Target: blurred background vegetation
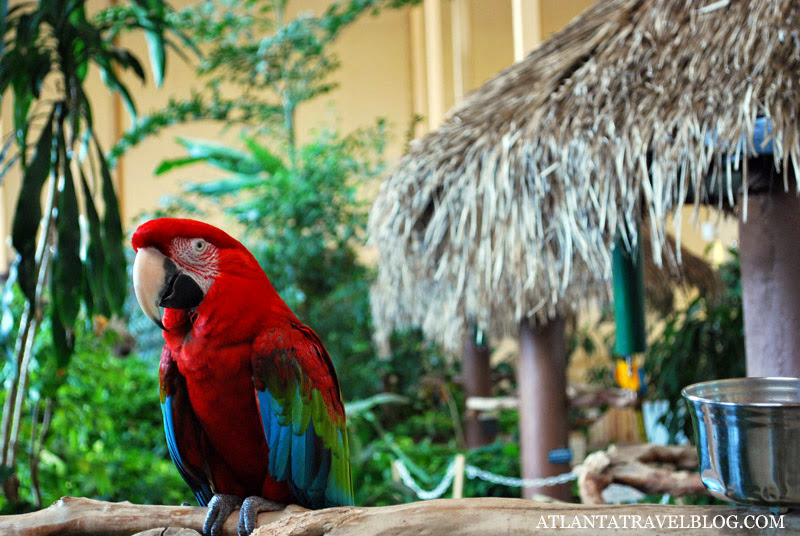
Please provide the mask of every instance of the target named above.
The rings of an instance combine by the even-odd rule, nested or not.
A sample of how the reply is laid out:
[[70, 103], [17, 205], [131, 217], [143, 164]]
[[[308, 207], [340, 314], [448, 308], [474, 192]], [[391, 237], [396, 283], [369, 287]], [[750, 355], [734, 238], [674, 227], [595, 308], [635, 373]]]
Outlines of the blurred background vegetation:
[[[76, 176], [82, 206], [42, 213], [37, 189], [22, 200], [18, 211], [38, 207], [47, 224], [63, 234], [44, 234], [53, 252], [69, 247], [79, 256], [74, 315], [65, 318], [58, 304], [60, 287], [46, 285], [59, 275], [58, 261], [24, 286], [12, 273], [3, 290], [0, 341], [6, 355], [0, 401], [20, 414], [16, 422], [11, 415], [2, 435], [13, 438], [15, 456], [2, 458], [0, 512], [9, 513], [39, 508], [65, 495], [161, 504], [191, 502], [191, 494], [168, 458], [156, 388], [160, 333], [139, 312], [129, 290], [117, 284], [119, 273], [102, 276], [101, 265], [120, 270], [120, 224], [113, 189], [101, 187], [116, 159], [143, 140], [175, 124], [208, 118], [241, 132], [242, 149], [200, 139], [180, 139], [185, 152], [161, 163], [156, 172], [163, 175], [183, 166], [211, 166], [220, 172], [216, 180], [185, 184], [181, 194], [167, 199], [153, 215], [179, 215], [204, 219], [221, 213], [259, 260], [284, 300], [318, 333], [334, 359], [348, 407], [356, 502], [368, 506], [415, 500], [414, 493], [393, 478], [391, 462], [401, 458], [423, 488], [435, 487], [456, 452], [466, 453], [466, 462], [502, 475], [519, 476], [516, 410], [501, 411], [497, 442], [468, 452], [463, 437], [464, 400], [459, 380], [459, 363], [412, 331], [393, 336], [390, 355], [381, 357], [372, 339], [369, 289], [374, 272], [363, 256], [368, 205], [358, 197], [363, 186], [377, 180], [384, 169], [383, 150], [392, 133], [382, 119], [353, 133], [321, 128], [301, 144], [295, 131], [296, 108], [336, 87], [330, 77], [339, 64], [329, 45], [358, 18], [416, 3], [412, 0], [351, 0], [332, 4], [326, 12], [286, 19], [287, 0], [203, 1], [177, 12], [154, 0], [126, 2], [87, 18], [81, 1], [51, 2], [8, 13], [2, 35], [20, 51], [43, 59], [37, 77], [15, 80], [23, 66], [3, 60], [0, 89], [38, 110], [18, 118], [25, 131], [40, 132], [42, 113], [36, 106], [45, 70], [77, 83], [65, 95], [78, 94], [86, 64], [92, 59], [106, 71], [108, 90], [121, 93], [131, 113], [137, 112], [133, 97], [114, 74], [113, 64], [144, 74], [139, 59], [112, 44], [120, 32], [143, 31], [147, 36], [155, 81], [165, 76], [164, 47], [173, 47], [196, 66], [196, 85], [163, 109], [137, 116], [134, 125], [107, 154], [95, 143], [93, 160], [83, 160], [91, 136], [91, 106], [87, 99], [65, 99], [46, 124], [66, 140], [52, 152], [47, 138], [41, 153], [54, 155], [44, 172], [35, 168], [35, 150], [27, 138], [11, 137], [0, 155], [0, 174], [19, 164], [25, 173], [69, 200], [71, 158], [99, 173], [95, 183]], [[666, 319], [663, 339], [651, 348], [646, 367], [653, 381], [649, 396], [670, 401], [673, 416], [680, 415], [680, 387], [698, 379], [729, 376], [743, 364], [741, 298], [735, 261], [726, 271], [726, 292], [713, 301], [701, 296]], [[114, 255], [104, 260], [81, 251], [78, 211], [86, 215], [92, 237]], [[519, 489], [468, 479], [465, 496], [519, 496]], [[495, 397], [515, 394], [514, 375], [506, 362], [493, 366]], [[37, 319], [28, 360], [22, 363], [18, 335], [26, 315]], [[47, 26], [75, 27], [68, 55], [53, 40]], [[674, 438], [686, 421], [673, 419], [666, 422]], [[35, 238], [39, 218], [24, 222]], [[47, 4], [62, 6], [61, 13], [47, 12]], [[99, 305], [100, 287], [110, 304]], [[572, 340], [582, 339], [583, 325]]]

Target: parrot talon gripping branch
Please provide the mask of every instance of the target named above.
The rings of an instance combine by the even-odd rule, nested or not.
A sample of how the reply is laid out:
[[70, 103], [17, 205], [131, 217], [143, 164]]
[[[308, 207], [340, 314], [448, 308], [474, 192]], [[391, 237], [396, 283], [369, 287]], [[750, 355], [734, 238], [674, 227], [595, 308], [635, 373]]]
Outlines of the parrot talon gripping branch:
[[201, 506], [209, 506], [203, 530], [208, 536], [218, 536], [227, 517], [239, 507], [239, 534], [247, 536], [255, 529], [259, 512], [279, 510], [291, 502], [313, 509], [354, 504], [345, 414], [337, 377], [329, 355], [314, 331], [303, 325], [279, 296], [252, 254], [243, 245], [218, 228], [195, 220], [163, 218], [143, 223], [133, 235], [132, 245], [136, 253], [133, 271], [134, 290], [141, 309], [163, 330], [164, 342], [159, 370], [161, 403], [169, 455]]

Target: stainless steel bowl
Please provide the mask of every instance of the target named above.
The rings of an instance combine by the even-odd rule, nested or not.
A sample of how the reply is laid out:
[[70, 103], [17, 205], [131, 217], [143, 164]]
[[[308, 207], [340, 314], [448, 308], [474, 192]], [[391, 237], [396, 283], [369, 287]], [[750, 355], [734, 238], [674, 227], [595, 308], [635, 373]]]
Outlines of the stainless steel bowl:
[[775, 507], [800, 505], [800, 378], [738, 378], [697, 383], [687, 387], [681, 391], [689, 404], [694, 427], [702, 481], [711, 494], [720, 499], [748, 505], [761, 505]]

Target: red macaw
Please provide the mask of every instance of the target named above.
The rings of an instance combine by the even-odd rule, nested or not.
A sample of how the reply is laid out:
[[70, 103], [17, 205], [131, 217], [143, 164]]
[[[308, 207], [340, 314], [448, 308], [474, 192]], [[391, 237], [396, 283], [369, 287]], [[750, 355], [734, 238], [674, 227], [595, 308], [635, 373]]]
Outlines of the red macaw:
[[135, 232], [131, 243], [136, 252], [133, 273], [134, 291], [142, 310], [163, 329], [164, 344], [160, 365], [160, 396], [169, 454], [201, 506], [210, 506], [203, 532], [218, 536], [228, 515], [240, 505], [239, 534], [247, 535], [254, 530], [259, 512], [278, 509], [289, 502], [312, 508], [354, 504], [345, 416], [339, 385], [331, 359], [315, 332], [301, 323], [279, 296], [252, 254], [236, 240], [216, 227], [195, 220], [163, 218], [144, 223]]

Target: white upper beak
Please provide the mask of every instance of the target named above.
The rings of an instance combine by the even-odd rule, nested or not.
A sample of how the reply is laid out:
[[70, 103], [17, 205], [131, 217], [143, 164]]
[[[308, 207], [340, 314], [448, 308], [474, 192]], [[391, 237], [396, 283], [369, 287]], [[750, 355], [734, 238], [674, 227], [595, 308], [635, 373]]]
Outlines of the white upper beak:
[[164, 330], [159, 302], [163, 290], [166, 273], [165, 266], [166, 257], [155, 248], [147, 247], [138, 249], [133, 266], [133, 284], [136, 297], [139, 304], [144, 313]]

